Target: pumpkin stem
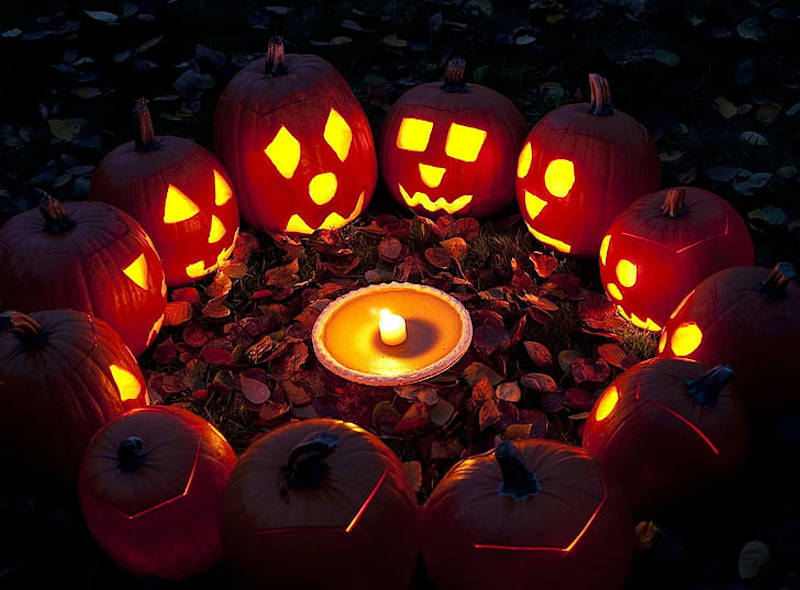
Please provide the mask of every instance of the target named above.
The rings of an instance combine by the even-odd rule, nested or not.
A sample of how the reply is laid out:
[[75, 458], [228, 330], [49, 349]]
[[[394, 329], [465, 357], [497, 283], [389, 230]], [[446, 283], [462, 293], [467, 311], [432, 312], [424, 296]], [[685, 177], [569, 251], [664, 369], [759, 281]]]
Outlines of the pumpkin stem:
[[339, 436], [326, 432], [317, 432], [306, 437], [291, 450], [287, 463], [282, 469], [279, 478], [279, 490], [284, 501], [289, 504], [289, 489], [297, 489], [312, 490], [317, 488], [328, 471], [328, 465], [322, 461], [337, 448], [339, 443]]
[[457, 57], [452, 59], [447, 63], [444, 74], [444, 81], [441, 88], [448, 92], [459, 93], [469, 92], [464, 78], [465, 74], [466, 63], [463, 58]]
[[771, 299], [782, 299], [785, 295], [789, 281], [796, 278], [796, 269], [790, 262], [780, 262], [775, 265], [761, 285], [761, 293]]
[[684, 188], [669, 188], [666, 192], [664, 201], [661, 208], [663, 214], [671, 218], [677, 218], [685, 214], [686, 210], [685, 197], [686, 199], [686, 192]]
[[519, 451], [510, 442], [506, 441], [499, 444], [495, 450], [495, 457], [500, 467], [503, 478], [500, 493], [504, 495], [509, 495], [521, 501], [540, 491], [539, 483], [535, 475], [528, 470]]
[[76, 225], [75, 221], [69, 218], [65, 208], [62, 203], [41, 189], [35, 189], [40, 197], [38, 208], [45, 222], [44, 231], [50, 234], [60, 234], [70, 229]]
[[284, 41], [282, 36], [273, 36], [269, 41], [266, 57], [265, 70], [265, 75], [269, 75], [275, 77], [286, 74], [288, 71], [285, 61]]
[[143, 466], [145, 459], [145, 455], [142, 451], [144, 446], [141, 438], [135, 436], [131, 436], [122, 441], [118, 449], [117, 460], [118, 466], [120, 470], [126, 473], [131, 473], [136, 471]]
[[606, 116], [614, 114], [609, 83], [607, 79], [595, 73], [589, 74], [590, 96], [590, 113], [600, 116]]
[[132, 113], [132, 119], [134, 132], [135, 150], [141, 152], [154, 151], [159, 149], [160, 145], [156, 138], [151, 116], [147, 105], [148, 103], [146, 99], [142, 97], [137, 100]]
[[689, 395], [695, 399], [698, 404], [705, 406], [716, 406], [721, 390], [734, 378], [735, 374], [731, 367], [726, 365], [717, 365], [696, 379], [686, 383]]
[[43, 335], [41, 331], [41, 326], [33, 317], [18, 311], [10, 310], [0, 314], [0, 331], [7, 331], [15, 335], [20, 341], [26, 349], [39, 347], [43, 342]]

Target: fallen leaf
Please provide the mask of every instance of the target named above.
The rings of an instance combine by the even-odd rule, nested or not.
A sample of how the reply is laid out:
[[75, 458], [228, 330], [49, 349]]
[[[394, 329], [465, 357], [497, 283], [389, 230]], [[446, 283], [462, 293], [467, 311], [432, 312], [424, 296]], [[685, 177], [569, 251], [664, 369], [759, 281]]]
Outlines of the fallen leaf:
[[490, 399], [482, 403], [479, 413], [479, 426], [481, 430], [485, 430], [489, 426], [497, 422], [502, 416], [502, 415], [494, 399]]
[[533, 341], [525, 341], [523, 344], [528, 356], [534, 363], [538, 367], [542, 368], [552, 366], [553, 363], [551, 351], [543, 344]]
[[639, 549], [650, 549], [655, 541], [660, 532], [660, 530], [653, 521], [642, 521], [636, 524], [635, 531]]
[[183, 301], [173, 301], [166, 304], [164, 315], [164, 326], [175, 326], [180, 325], [188, 321], [192, 316], [192, 307], [190, 303]]
[[451, 403], [444, 399], [439, 399], [435, 406], [434, 405], [430, 412], [430, 421], [438, 426], [443, 426], [450, 422], [456, 412], [455, 408]]
[[534, 265], [534, 269], [537, 275], [542, 278], [547, 278], [555, 272], [558, 264], [558, 259], [554, 256], [538, 251], [529, 254], [529, 258]]
[[495, 390], [496, 397], [500, 400], [511, 402], [518, 402], [521, 398], [521, 390], [519, 385], [516, 381], [510, 382], [500, 383]]
[[598, 383], [606, 381], [610, 376], [610, 368], [604, 359], [592, 359], [583, 357], [573, 361], [570, 367], [575, 383], [594, 382]]
[[546, 374], [533, 372], [522, 375], [520, 382], [522, 386], [535, 391], [546, 393], [558, 391], [558, 387], [554, 379], [550, 376]]
[[251, 403], [258, 405], [265, 403], [271, 397], [271, 391], [267, 384], [256, 379], [248, 377], [241, 373], [240, 378], [240, 387], [245, 398]]

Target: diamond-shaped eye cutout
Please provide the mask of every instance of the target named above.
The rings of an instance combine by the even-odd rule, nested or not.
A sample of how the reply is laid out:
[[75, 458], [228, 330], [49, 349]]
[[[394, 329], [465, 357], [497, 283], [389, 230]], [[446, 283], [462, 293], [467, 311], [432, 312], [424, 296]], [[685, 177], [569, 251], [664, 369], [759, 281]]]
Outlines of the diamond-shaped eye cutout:
[[352, 141], [352, 130], [345, 120], [335, 109], [331, 108], [326, 123], [323, 135], [324, 139], [337, 155], [340, 161], [344, 162], [348, 156]]
[[281, 175], [288, 179], [292, 178], [299, 164], [301, 152], [300, 142], [287, 130], [285, 126], [281, 127], [273, 139], [264, 150], [265, 153]]
[[487, 131], [473, 127], [452, 123], [448, 131], [445, 146], [445, 153], [452, 158], [466, 162], [472, 162], [476, 161], [484, 143], [487, 135]]
[[431, 121], [407, 117], [401, 121], [397, 137], [396, 145], [400, 149], [408, 151], [420, 152], [424, 152], [427, 148], [433, 126]]

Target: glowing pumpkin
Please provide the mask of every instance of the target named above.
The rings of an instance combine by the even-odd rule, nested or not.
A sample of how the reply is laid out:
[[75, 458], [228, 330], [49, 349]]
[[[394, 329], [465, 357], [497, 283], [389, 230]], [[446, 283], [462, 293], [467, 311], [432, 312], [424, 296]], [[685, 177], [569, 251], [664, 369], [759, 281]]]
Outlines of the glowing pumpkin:
[[93, 434], [108, 421], [127, 410], [146, 405], [148, 400], [145, 380], [135, 359], [120, 338], [107, 323], [85, 312], [64, 309], [35, 312], [28, 315], [13, 311], [0, 314], [0, 448], [13, 452], [13, 457], [44, 472], [53, 472], [71, 484], [76, 478], [81, 457]]
[[539, 241], [565, 253], [581, 256], [596, 256], [605, 231], [619, 213], [638, 197], [656, 190], [660, 183], [660, 163], [655, 144], [644, 126], [630, 116], [612, 108], [608, 81], [597, 74], [590, 74], [591, 102], [564, 106], [549, 113], [538, 122], [526, 139], [519, 154], [516, 187], [518, 203], [529, 230]]
[[328, 62], [315, 55], [284, 54], [283, 40], [278, 37], [271, 39], [266, 58], [256, 60], [238, 72], [227, 85], [218, 102], [214, 122], [215, 150], [230, 172], [238, 196], [243, 218], [257, 229], [308, 235], [317, 229], [336, 229], [355, 219], [365, 208], [374, 191], [377, 175], [377, 164], [371, 128], [362, 109], [345, 80]]
[[708, 366], [716, 364], [729, 364], [737, 374], [736, 385], [745, 402], [751, 409], [764, 410], [800, 400], [799, 389], [788, 385], [795, 381], [797, 360], [800, 356], [800, 285], [794, 280], [796, 273], [792, 264], [779, 263], [772, 270], [756, 266], [739, 266], [717, 272], [700, 283], [674, 310], [661, 335], [658, 350], [662, 356], [691, 358]]
[[191, 282], [213, 271], [231, 252], [239, 224], [239, 215], [236, 199], [223, 166], [209, 151], [187, 139], [173, 136], [155, 136], [151, 119], [144, 99], [139, 99], [134, 111], [135, 140], [118, 146], [102, 159], [93, 176], [88, 199], [107, 202], [127, 212], [142, 225], [152, 239], [162, 260], [168, 286], [177, 286]]
[[155, 338], [162, 324], [166, 302], [166, 288], [161, 261], [144, 229], [126, 213], [108, 204], [96, 202], [71, 202], [61, 203], [46, 195], [40, 203], [39, 212], [33, 209], [17, 215], [6, 222], [0, 230], [0, 300], [4, 306], [27, 312], [44, 309], [69, 308], [89, 312], [109, 323], [137, 357]]
[[620, 314], [637, 326], [654, 331], [660, 331], [674, 308], [698, 283], [715, 272], [731, 266], [753, 264], [753, 246], [745, 223], [734, 209], [724, 200], [711, 192], [691, 187], [678, 187], [650, 194], [640, 198], [618, 216], [602, 239], [599, 254], [601, 280], [608, 296], [617, 306]]
[[416, 213], [430, 217], [445, 213], [485, 217], [492, 215], [513, 201], [516, 158], [526, 131], [524, 118], [511, 101], [493, 90], [477, 84], [467, 84], [464, 80], [465, 61], [459, 58], [449, 61], [443, 83], [428, 83], [417, 86], [401, 96], [388, 114], [381, 133], [380, 146], [382, 178], [396, 200]]
[[455, 465], [439, 483], [423, 508], [421, 520], [421, 548], [426, 571], [438, 590], [461, 590], [502, 587], [511, 590], [619, 590], [624, 583], [633, 553], [633, 527], [630, 509], [619, 487], [583, 449], [547, 440], [528, 439], [523, 441], [503, 442], [493, 451], [468, 458]]

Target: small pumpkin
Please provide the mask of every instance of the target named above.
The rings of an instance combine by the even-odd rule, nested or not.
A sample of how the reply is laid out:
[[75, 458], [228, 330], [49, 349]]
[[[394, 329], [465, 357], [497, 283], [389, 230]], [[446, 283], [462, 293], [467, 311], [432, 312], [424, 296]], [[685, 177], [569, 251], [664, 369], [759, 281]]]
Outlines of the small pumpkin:
[[788, 263], [779, 263], [772, 269], [756, 266], [739, 266], [719, 271], [701, 282], [674, 310], [661, 335], [658, 350], [661, 356], [690, 358], [708, 366], [728, 363], [737, 374], [737, 388], [749, 409], [765, 410], [800, 401], [800, 392], [791, 385], [796, 379], [796, 366], [800, 353], [800, 290], [794, 266]]
[[244, 220], [258, 229], [297, 234], [310, 234], [317, 229], [337, 229], [355, 219], [367, 206], [376, 185], [377, 164], [371, 128], [361, 107], [344, 78], [325, 60], [315, 55], [285, 54], [282, 37], [270, 39], [267, 56], [250, 63], [231, 79], [219, 99], [214, 116], [215, 150], [231, 174]]
[[44, 194], [37, 211], [32, 209], [12, 217], [0, 229], [0, 305], [27, 312], [45, 309], [71, 308], [91, 313], [109, 323], [137, 357], [156, 337], [163, 321], [166, 302], [166, 288], [161, 261], [144, 229], [126, 213], [108, 204], [96, 202], [60, 202]]
[[415, 569], [418, 549], [416, 500], [401, 462], [379, 439], [354, 424], [328, 419], [313, 419], [288, 425], [268, 433], [245, 452], [233, 472], [225, 497], [222, 516], [223, 542], [226, 561], [237, 575], [245, 581], [277, 588], [324, 588], [334, 590], [370, 590], [374, 589], [405, 590]]
[[226, 172], [215, 156], [199, 145], [185, 138], [173, 136], [156, 137], [146, 101], [140, 98], [133, 112], [135, 140], [118, 146], [102, 159], [93, 175], [88, 199], [109, 203], [128, 213], [141, 224], [153, 241], [162, 260], [168, 287], [189, 283], [211, 272], [230, 255], [239, 225], [238, 205]]
[[219, 517], [224, 488], [236, 461], [236, 455], [225, 439], [212, 425], [193, 413], [176, 408], [151, 407], [131, 411], [117, 418], [96, 433], [88, 447], [80, 467], [79, 490], [84, 517], [93, 536], [114, 561], [138, 576], [148, 575], [179, 582], [209, 569], [219, 561], [221, 550]]
[[0, 313], [0, 449], [45, 472], [54, 472], [66, 482], [72, 483], [76, 480], [80, 459], [93, 434], [108, 421], [127, 410], [146, 405], [148, 398], [145, 380], [134, 357], [120, 338], [107, 323], [85, 312], [64, 309], [35, 312], [28, 315], [14, 311]]
[[389, 191], [400, 204], [421, 215], [432, 216], [446, 213], [482, 217], [492, 216], [514, 200], [514, 173], [518, 151], [526, 133], [525, 119], [510, 100], [490, 88], [477, 84], [467, 84], [464, 79], [465, 61], [457, 58], [448, 62], [443, 82], [421, 84], [403, 94], [388, 113], [382, 129], [380, 143], [382, 177]]
[[707, 371], [701, 364], [683, 359], [654, 358], [642, 362], [629, 369], [611, 383], [597, 400], [585, 425], [582, 444], [602, 466], [614, 474], [628, 496], [634, 509], [654, 509], [676, 499], [682, 494], [698, 489], [707, 482], [731, 474], [744, 458], [748, 439], [748, 423], [744, 405], [730, 381], [734, 371], [722, 364]]
[[580, 256], [596, 256], [604, 233], [616, 216], [637, 198], [658, 189], [661, 175], [659, 157], [653, 140], [645, 127], [631, 116], [613, 108], [608, 80], [596, 74], [590, 74], [591, 102], [563, 106], [545, 115], [534, 127], [523, 144], [518, 161], [516, 189], [518, 203], [529, 230], [539, 241], [565, 253]]
[[608, 297], [617, 305], [618, 312], [638, 327], [660, 332], [677, 304], [701, 281], [717, 271], [732, 266], [753, 264], [753, 247], [746, 224], [734, 209], [724, 199], [706, 190], [690, 187], [678, 187], [656, 192], [638, 199], [618, 216], [601, 241], [599, 253], [601, 279]]
[[523, 441], [503, 442], [495, 450], [463, 460], [455, 465], [439, 483], [423, 508], [421, 519], [421, 548], [426, 571], [438, 590], [464, 590], [501, 587], [510, 590], [614, 590], [622, 588], [634, 551], [633, 524], [630, 510], [620, 488], [603, 473], [599, 465], [583, 449], [547, 440], [528, 439]]

